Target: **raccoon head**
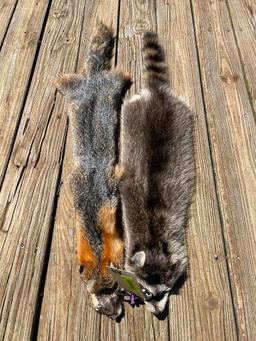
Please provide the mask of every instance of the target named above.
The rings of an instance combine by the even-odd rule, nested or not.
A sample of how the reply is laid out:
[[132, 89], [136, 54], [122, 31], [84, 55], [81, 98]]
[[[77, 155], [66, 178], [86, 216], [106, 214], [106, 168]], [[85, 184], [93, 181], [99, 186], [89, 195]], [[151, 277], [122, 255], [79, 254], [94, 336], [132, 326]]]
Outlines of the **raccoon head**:
[[140, 251], [136, 252], [130, 260], [128, 268], [130, 271], [134, 272], [138, 282], [141, 286], [145, 299], [145, 304], [150, 311], [159, 318], [165, 317], [168, 306], [169, 296], [176, 282], [185, 274], [187, 266], [187, 261], [186, 252], [179, 254], [180, 257], [169, 257], [165, 254], [161, 254], [158, 250], [151, 249], [151, 250]]

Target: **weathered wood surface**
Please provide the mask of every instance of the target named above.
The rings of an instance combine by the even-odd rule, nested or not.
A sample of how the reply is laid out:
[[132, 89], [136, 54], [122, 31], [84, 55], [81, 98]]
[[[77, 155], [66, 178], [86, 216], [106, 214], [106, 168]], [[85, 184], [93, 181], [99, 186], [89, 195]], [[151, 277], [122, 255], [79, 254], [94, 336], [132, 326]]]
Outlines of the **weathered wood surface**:
[[256, 316], [255, 312], [256, 286], [256, 255], [255, 251], [256, 233], [256, 202], [255, 198], [256, 188], [256, 179], [255, 175], [256, 163], [255, 153], [256, 149], [256, 128], [252, 110], [245, 83], [226, 2], [213, 0], [208, 2], [192, 0], [196, 30], [197, 42], [208, 126], [213, 158], [213, 164], [218, 192], [219, 201], [231, 280], [231, 284], [234, 297], [234, 303], [237, 319], [238, 332], [241, 339], [252, 340], [256, 339]]
[[[0, 3], [0, 59], [0, 173], [2, 184], [0, 196], [0, 340], [7, 340], [114, 340], [256, 340], [255, 282], [256, 278], [256, 239], [255, 162], [256, 128], [251, 104], [255, 105], [255, 3], [251, 0], [216, 1], [141, 0], [53, 1], [6, 0]], [[189, 278], [178, 294], [171, 298], [169, 319], [158, 321], [146, 309], [132, 309], [126, 305], [126, 316], [119, 325], [94, 312], [84, 286], [79, 277], [75, 255], [76, 240], [75, 231], [76, 219], [72, 198], [67, 181], [72, 165], [72, 156], [70, 130], [66, 141], [67, 123], [66, 106], [53, 85], [58, 74], [83, 69], [89, 38], [99, 19], [112, 24], [118, 33], [117, 65], [130, 71], [134, 80], [130, 95], [140, 90], [142, 66], [141, 35], [147, 29], [157, 30], [167, 52], [172, 86], [176, 94], [184, 97], [194, 111], [196, 130], [197, 189], [187, 236], [190, 265]]]
[[[68, 1], [56, 0], [52, 4], [37, 62], [16, 140], [4, 180], [0, 198], [1, 209], [5, 212], [2, 221], [3, 225], [0, 231], [0, 277], [0, 340], [28, 340], [34, 333], [33, 326], [35, 319], [43, 266], [45, 265], [49, 234], [52, 227], [52, 216], [56, 200], [56, 195], [67, 128], [67, 119], [63, 111], [63, 104], [59, 98], [55, 98], [55, 88], [53, 82], [57, 75], [63, 70], [71, 70], [75, 67], [80, 39], [80, 32], [82, 24], [84, 4], [80, 1]], [[27, 14], [31, 14], [32, 8], [26, 5]], [[17, 85], [16, 92], [22, 91]], [[36, 5], [29, 0], [30, 6]]]
[[249, 93], [251, 101], [253, 105], [255, 118], [256, 120], [256, 81], [255, 77], [256, 63], [256, 4], [255, 0], [233, 0], [231, 1], [227, 1], [227, 3], [231, 17], [231, 20], [235, 35], [238, 48], [247, 85], [247, 89]]
[[8, 0], [6, 1], [1, 1], [0, 6], [0, 48], [1, 46], [3, 41], [9, 25], [16, 6], [18, 0]]
[[14, 140], [26, 94], [30, 83], [30, 75], [32, 70], [38, 42], [40, 35], [47, 7], [49, 0], [44, 0], [40, 1], [36, 0], [25, 0], [18, 3], [14, 13], [0, 52], [0, 73], [1, 77], [0, 82], [0, 142], [1, 146], [0, 161], [0, 188], [2, 183]]

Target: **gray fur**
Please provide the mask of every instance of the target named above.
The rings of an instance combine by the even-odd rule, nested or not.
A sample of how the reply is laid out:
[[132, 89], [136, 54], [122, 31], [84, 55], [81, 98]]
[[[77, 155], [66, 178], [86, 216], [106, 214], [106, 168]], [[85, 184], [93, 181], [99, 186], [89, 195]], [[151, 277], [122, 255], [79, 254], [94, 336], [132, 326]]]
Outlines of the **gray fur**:
[[[116, 181], [113, 174], [117, 158], [117, 143], [118, 123], [122, 98], [130, 81], [127, 75], [119, 71], [110, 71], [112, 53], [114, 45], [113, 31], [103, 24], [100, 24], [96, 33], [91, 42], [86, 75], [67, 75], [60, 78], [57, 85], [60, 92], [64, 95], [70, 106], [70, 117], [72, 132], [74, 167], [70, 180], [71, 188], [74, 195], [75, 206], [83, 222], [83, 231], [98, 262], [98, 266], [90, 279], [86, 279], [88, 289], [92, 296], [94, 307], [102, 313], [114, 318], [121, 313], [121, 302], [111, 291], [107, 294], [102, 294], [105, 285], [110, 288], [114, 287], [113, 280], [103, 279], [100, 268], [100, 262], [102, 257], [103, 247], [102, 231], [99, 225], [99, 211], [106, 203], [117, 209], [119, 200]], [[122, 264], [122, 258], [119, 263]]]
[[82, 80], [79, 89], [76, 90], [76, 97], [73, 103], [76, 105], [71, 116], [72, 132], [74, 144], [74, 157], [77, 166], [74, 170], [71, 180], [75, 201], [76, 208], [82, 216], [84, 221], [85, 232], [99, 260], [102, 252], [101, 232], [97, 226], [97, 217], [99, 210], [103, 203], [109, 202], [116, 207], [119, 201], [116, 182], [111, 180], [111, 174], [116, 162], [116, 139], [118, 119], [118, 114], [117, 110], [124, 85], [124, 81], [119, 74], [98, 72], [90, 73], [86, 79]]
[[187, 267], [187, 257], [184, 237], [189, 208], [193, 194], [195, 173], [194, 164], [193, 131], [192, 113], [186, 104], [172, 94], [169, 85], [169, 80], [164, 52], [158, 41], [156, 34], [149, 32], [144, 35], [143, 40], [144, 63], [145, 67], [144, 88], [140, 93], [124, 103], [121, 114], [121, 143], [120, 162], [124, 172], [120, 188], [123, 212], [123, 218], [126, 237], [126, 269], [135, 272], [138, 281], [156, 297], [146, 303], [150, 310], [157, 315], [162, 313], [167, 303], [167, 295], [181, 276], [185, 274]]

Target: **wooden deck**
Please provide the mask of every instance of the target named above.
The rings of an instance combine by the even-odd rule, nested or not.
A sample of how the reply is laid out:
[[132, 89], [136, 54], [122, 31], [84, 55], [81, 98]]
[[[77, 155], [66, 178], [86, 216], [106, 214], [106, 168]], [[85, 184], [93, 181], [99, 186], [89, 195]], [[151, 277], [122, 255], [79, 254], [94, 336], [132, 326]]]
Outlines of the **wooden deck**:
[[[0, 202], [0, 340], [124, 340], [166, 340], [189, 341], [256, 340], [256, 129], [255, 122], [256, 100], [256, 0], [250, 0], [126, 0], [0, 0], [0, 7]], [[116, 64], [130, 71], [134, 80], [131, 94], [140, 89], [141, 71], [141, 34], [148, 29], [156, 30], [164, 43], [168, 56], [172, 86], [176, 94], [184, 97], [193, 109], [196, 123], [197, 187], [187, 238], [190, 265], [189, 278], [178, 294], [170, 298], [170, 317], [160, 322], [143, 308], [137, 309], [126, 307], [126, 316], [119, 325], [92, 311], [84, 286], [80, 281], [75, 258], [75, 213], [67, 179], [72, 166], [70, 134], [64, 101], [56, 92], [54, 81], [59, 74], [83, 69], [89, 38], [99, 18], [113, 24], [117, 35]]]

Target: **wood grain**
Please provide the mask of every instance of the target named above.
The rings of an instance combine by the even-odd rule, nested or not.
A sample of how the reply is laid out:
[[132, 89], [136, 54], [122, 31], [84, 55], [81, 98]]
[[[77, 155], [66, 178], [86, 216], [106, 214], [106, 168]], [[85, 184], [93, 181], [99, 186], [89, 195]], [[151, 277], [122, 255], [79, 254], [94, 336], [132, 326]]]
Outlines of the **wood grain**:
[[[10, 159], [0, 198], [0, 207], [6, 211], [0, 232], [0, 333], [0, 340], [28, 340], [33, 334], [33, 325], [36, 313], [42, 271], [45, 260], [49, 234], [52, 227], [52, 216], [56, 201], [56, 195], [67, 128], [67, 118], [63, 111], [63, 105], [59, 97], [55, 98], [55, 90], [53, 81], [62, 70], [68, 71], [74, 69], [78, 52], [83, 15], [84, 4], [79, 1], [67, 1], [55, 0], [52, 5], [49, 15], [41, 48], [24, 111], [13, 152]], [[31, 11], [30, 7], [25, 7], [29, 19]], [[30, 117], [28, 123], [26, 116]], [[6, 196], [8, 200], [6, 206]]]
[[225, 239], [233, 294], [238, 324], [239, 338], [246, 340], [254, 340], [256, 336], [256, 313], [255, 309], [256, 287], [256, 255], [255, 251], [256, 241], [256, 202], [255, 198], [256, 188], [256, 179], [255, 175], [256, 163], [255, 153], [256, 149], [256, 127], [245, 83], [228, 11], [226, 1], [212, 1], [208, 2], [192, 0], [193, 7], [203, 88], [210, 139], [213, 156], [213, 162], [223, 224], [223, 231]]
[[[65, 152], [64, 169], [62, 176], [62, 180], [63, 184], [60, 191], [51, 250], [40, 320], [38, 338], [40, 340], [100, 340], [102, 335], [106, 335], [104, 339], [118, 340], [118, 325], [106, 317], [98, 315], [94, 310], [84, 284], [81, 280], [78, 271], [78, 266], [75, 255], [76, 249], [76, 225], [77, 221], [72, 196], [68, 183], [68, 177], [72, 169], [72, 144], [70, 130], [67, 141], [67, 147]], [[97, 1], [86, 3], [83, 15], [83, 25], [81, 33], [81, 43], [79, 51], [77, 70], [81, 72], [85, 65], [89, 40], [99, 20], [116, 28], [118, 15], [118, 0], [112, 0], [107, 2]], [[63, 70], [64, 73], [69, 70]], [[61, 107], [57, 109], [61, 111]], [[65, 105], [65, 112], [67, 108]]]
[[0, 161], [0, 187], [2, 183], [14, 140], [19, 120], [29, 84], [30, 76], [32, 69], [38, 42], [48, 4], [48, 0], [28, 0], [24, 1], [20, 1], [17, 6], [0, 52], [0, 72], [1, 76], [0, 85], [0, 142], [1, 146]]
[[4, 1], [1, 1], [0, 6], [0, 47], [2, 44], [4, 39], [9, 25], [18, 0], [8, 0]]
[[247, 88], [253, 105], [255, 119], [256, 117], [255, 113], [256, 111], [256, 79], [255, 79], [256, 61], [256, 4], [255, 0], [235, 0], [231, 1], [227, 1], [231, 18], [232, 25], [234, 30], [237, 44], [240, 55], [243, 70], [244, 70]]

